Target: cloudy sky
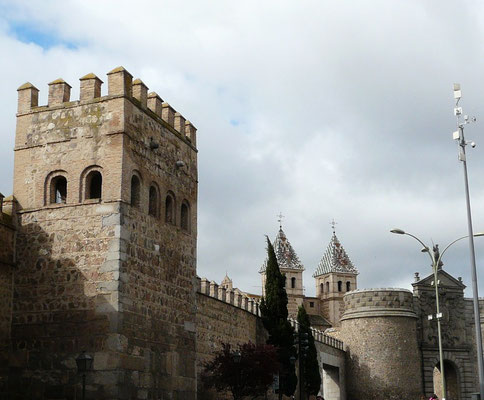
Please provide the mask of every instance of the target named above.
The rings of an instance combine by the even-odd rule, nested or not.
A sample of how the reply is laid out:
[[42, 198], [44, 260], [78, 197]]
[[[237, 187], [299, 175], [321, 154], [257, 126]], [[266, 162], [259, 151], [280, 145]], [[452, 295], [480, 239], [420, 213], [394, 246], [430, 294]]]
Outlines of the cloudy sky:
[[[106, 82], [106, 72], [122, 64], [198, 127], [199, 165], [198, 274], [220, 282], [227, 271], [239, 288], [252, 292], [260, 292], [259, 268], [265, 257], [264, 235], [274, 238], [278, 229], [277, 214], [282, 211], [285, 232], [305, 267], [305, 286], [308, 296], [315, 293], [312, 275], [331, 237], [331, 219], [337, 220], [336, 233], [360, 273], [359, 287], [410, 287], [414, 272], [430, 273], [428, 258], [413, 239], [388, 233], [397, 226], [426, 240], [444, 245], [467, 232], [463, 174], [452, 135], [455, 125], [452, 83], [462, 84], [464, 113], [477, 116], [477, 122], [466, 129], [467, 138], [477, 141], [477, 148], [467, 148], [475, 232], [484, 230], [484, 20], [484, 8], [480, 1], [328, 1], [324, 0], [276, 1], [101, 1], [0, 1], [0, 67], [2, 90], [0, 101], [0, 193], [11, 194], [17, 87], [28, 80], [40, 89], [40, 104], [47, 103], [47, 83], [61, 76], [74, 87], [71, 99], [78, 99], [78, 78], [92, 71]], [[446, 252], [445, 267], [453, 276], [462, 276], [471, 296], [468, 244], [465, 239]], [[481, 292], [484, 293], [484, 239], [475, 239]]]

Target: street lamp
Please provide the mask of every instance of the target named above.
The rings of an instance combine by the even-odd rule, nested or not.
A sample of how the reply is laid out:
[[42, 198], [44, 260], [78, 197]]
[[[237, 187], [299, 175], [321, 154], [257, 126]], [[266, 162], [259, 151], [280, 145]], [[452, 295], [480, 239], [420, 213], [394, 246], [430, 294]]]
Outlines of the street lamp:
[[[448, 248], [458, 241], [468, 237], [468, 235], [458, 238], [447, 245], [441, 253], [440, 253], [438, 245], [434, 245], [431, 252], [429, 247], [424, 242], [414, 235], [396, 228], [390, 231], [391, 233], [410, 236], [419, 242], [423, 247], [421, 251], [428, 254], [432, 262], [432, 266], [434, 277], [434, 283], [436, 299], [436, 316], [438, 332], [439, 360], [440, 358], [440, 369], [442, 381], [442, 396], [444, 400], [446, 396], [446, 390], [444, 366], [441, 331], [441, 322], [442, 314], [440, 313], [438, 283], [439, 285], [438, 276], [438, 270], [442, 265], [442, 257]], [[484, 236], [484, 233], [477, 233], [472, 236]], [[432, 319], [431, 315], [428, 319]]]
[[[232, 353], [232, 357], [233, 361], [236, 365], [238, 367], [241, 361], [242, 355], [240, 351], [241, 350], [237, 350]], [[240, 372], [239, 368], [237, 368], [236, 375], [236, 388], [235, 392], [237, 393], [237, 397], [239, 396], [240, 386]]]
[[298, 362], [299, 378], [299, 399], [302, 400], [303, 398], [303, 370], [302, 365], [309, 347], [308, 337], [308, 333], [302, 332], [300, 331], [294, 332], [295, 342], [298, 346], [298, 354], [299, 358]]
[[82, 351], [82, 352], [76, 359], [77, 368], [79, 373], [82, 373], [82, 400], [85, 400], [85, 396], [86, 376], [86, 372], [92, 369], [93, 361], [93, 357], [88, 354], [86, 354], [86, 351]]
[[454, 84], [454, 95], [455, 103], [454, 114], [457, 120], [457, 131], [453, 132], [453, 139], [457, 141], [460, 148], [458, 158], [463, 164], [466, 201], [467, 216], [469, 240], [469, 247], [471, 266], [473, 297], [474, 320], [475, 324], [478, 366], [480, 399], [484, 400], [484, 366], [483, 357], [482, 338], [480, 322], [479, 302], [478, 293], [477, 274], [475, 256], [471, 211], [468, 178], [465, 147], [470, 143], [473, 148], [476, 146], [475, 142], [465, 140], [464, 133], [464, 126], [471, 122], [476, 122], [475, 116], [469, 119], [468, 115], [463, 115], [464, 121], [461, 121], [462, 113], [462, 107], [458, 107], [462, 96], [460, 84]]

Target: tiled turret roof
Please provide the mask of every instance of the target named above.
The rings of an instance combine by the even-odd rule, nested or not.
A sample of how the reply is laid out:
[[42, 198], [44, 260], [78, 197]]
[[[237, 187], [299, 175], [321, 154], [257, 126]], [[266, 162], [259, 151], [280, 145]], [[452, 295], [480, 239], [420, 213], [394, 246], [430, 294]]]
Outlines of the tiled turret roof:
[[[280, 269], [293, 269], [304, 270], [304, 266], [303, 266], [281, 227], [275, 240], [273, 244], [276, 256], [278, 263]], [[267, 263], [267, 258], [259, 271], [261, 273], [265, 272]]]
[[336, 236], [334, 232], [327, 249], [318, 265], [316, 272], [312, 275], [315, 277], [329, 273], [337, 272], [358, 274], [358, 270], [354, 266], [346, 253], [346, 252]]

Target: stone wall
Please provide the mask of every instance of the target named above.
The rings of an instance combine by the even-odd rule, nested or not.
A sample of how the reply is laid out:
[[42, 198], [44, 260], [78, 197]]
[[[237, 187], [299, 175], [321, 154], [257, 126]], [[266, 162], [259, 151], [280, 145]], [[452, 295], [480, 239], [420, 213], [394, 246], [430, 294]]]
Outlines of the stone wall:
[[127, 341], [124, 349], [126, 360], [131, 360], [122, 367], [132, 371], [124, 376], [123, 388], [130, 393], [131, 398], [159, 398], [194, 399], [196, 390], [195, 369], [196, 358], [195, 307], [195, 257], [194, 250], [195, 238], [182, 232], [175, 226], [161, 226], [158, 220], [130, 206], [124, 206], [124, 223], [121, 230], [122, 246], [127, 256], [120, 269], [120, 312], [122, 320], [118, 332]]
[[340, 336], [344, 342], [347, 350], [346, 364], [347, 368], [347, 394], [349, 399], [366, 399], [370, 400], [391, 399], [419, 399], [422, 392], [421, 361], [417, 337], [417, 317], [413, 309], [413, 297], [410, 291], [402, 289], [369, 289], [350, 292], [344, 296], [346, 309], [343, 315]]
[[[94, 371], [87, 376], [87, 392], [98, 399], [144, 399], [149, 398], [194, 399], [196, 395], [195, 355], [195, 295], [197, 190], [196, 129], [155, 93], [148, 94], [146, 86], [121, 67], [108, 73], [108, 95], [101, 97], [101, 80], [91, 73], [81, 78], [80, 100], [70, 101], [70, 86], [61, 79], [49, 83], [48, 106], [38, 106], [38, 90], [30, 83], [20, 86], [15, 151], [14, 192], [19, 201], [17, 250], [18, 270], [15, 275], [15, 297], [12, 328], [13, 351], [10, 358], [10, 399], [33, 398], [40, 399], [80, 397], [80, 381], [74, 359], [83, 349], [94, 356]], [[91, 196], [93, 172], [100, 183], [95, 196]], [[133, 176], [139, 180], [133, 185]]]
[[[203, 278], [198, 280], [197, 307], [197, 374], [199, 378], [204, 364], [212, 358], [214, 353], [221, 348], [221, 343], [228, 343], [235, 345], [250, 342], [258, 344], [267, 342], [267, 333], [263, 327], [260, 317], [259, 302], [255, 299], [249, 297], [237, 289], [230, 290], [220, 286], [213, 281]], [[346, 395], [344, 387], [345, 383], [345, 354], [343, 342], [314, 328], [312, 332], [316, 345], [322, 374], [324, 368], [335, 368], [337, 372], [335, 382], [340, 400], [344, 400]], [[230, 397], [206, 391], [198, 380], [199, 398], [204, 399], [221, 399]], [[289, 318], [290, 323], [297, 332], [298, 324], [295, 319]], [[268, 398], [273, 399], [272, 395], [268, 392]]]
[[13, 292], [14, 248], [15, 242], [15, 229], [12, 223], [11, 215], [3, 213], [0, 198], [0, 393], [6, 391], [7, 379], [8, 352], [10, 345], [11, 324], [12, 314]]
[[[114, 227], [103, 223], [108, 216], [109, 207], [97, 204], [73, 206], [65, 205], [35, 211], [19, 213], [19, 230], [17, 238], [17, 268], [15, 272], [14, 302], [12, 326], [12, 352], [10, 362], [10, 399], [30, 397], [40, 399], [58, 396], [73, 397], [78, 383], [74, 359], [83, 349], [94, 355], [104, 352], [109, 345], [109, 334], [116, 331], [116, 318], [113, 318], [116, 300], [112, 286], [116, 279], [116, 271], [105, 270], [106, 255], [116, 236]], [[90, 389], [103, 395], [101, 380], [107, 372], [100, 367], [94, 381], [89, 380]], [[98, 369], [97, 360], [94, 368]]]
[[[123, 320], [118, 332], [127, 339], [126, 356], [135, 363], [129, 367], [134, 371], [123, 378], [122, 385], [132, 398], [148, 398], [195, 399], [196, 395], [196, 298], [197, 178], [197, 153], [192, 141], [186, 134], [184, 118], [166, 103], [157, 102], [162, 108], [150, 110], [145, 88], [141, 81], [137, 80], [133, 82], [133, 99], [124, 99], [123, 158], [121, 189], [121, 197], [123, 201], [120, 250], [122, 254], [120, 268], [120, 313]], [[139, 177], [139, 198], [137, 204], [132, 201], [132, 176]], [[184, 204], [189, 209], [185, 226], [182, 221], [182, 208]], [[150, 193], [154, 190], [157, 199], [151, 207]], [[169, 195], [172, 200], [171, 215], [166, 200]]]
[[221, 343], [229, 343], [234, 346], [248, 342], [257, 343], [265, 343], [266, 333], [259, 318], [251, 312], [243, 309], [234, 305], [202, 293], [197, 293], [197, 367], [198, 389], [199, 399], [220, 399], [220, 395], [214, 393], [203, 388], [200, 376], [205, 363], [213, 358], [213, 354], [221, 349]]

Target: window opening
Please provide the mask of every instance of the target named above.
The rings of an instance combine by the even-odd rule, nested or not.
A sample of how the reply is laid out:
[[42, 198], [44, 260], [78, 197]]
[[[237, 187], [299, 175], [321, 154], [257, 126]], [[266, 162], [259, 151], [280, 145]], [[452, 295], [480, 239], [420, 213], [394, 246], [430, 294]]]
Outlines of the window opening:
[[188, 231], [189, 229], [189, 205], [185, 202], [183, 202], [181, 206], [181, 219], [180, 224], [181, 222], [181, 228]]
[[174, 199], [172, 195], [168, 194], [165, 201], [165, 222], [168, 223], [173, 224], [175, 223], [174, 218]]
[[131, 179], [131, 197], [130, 202], [132, 206], [137, 207], [139, 208], [140, 204], [140, 182], [139, 178], [135, 175], [133, 175]]
[[87, 194], [86, 199], [101, 199], [102, 195], [102, 174], [98, 171], [93, 171], [88, 174], [86, 181]]
[[342, 290], [342, 281], [338, 281], [338, 292], [341, 292]]
[[55, 203], [59, 204], [66, 203], [67, 193], [67, 181], [65, 177], [63, 176], [58, 176], [54, 178], [53, 177], [51, 185], [52, 189], [51, 199], [51, 203]]
[[296, 286], [296, 279], [297, 278], [293, 277], [291, 279], [291, 288], [295, 288]]
[[149, 195], [149, 215], [156, 217], [160, 216], [159, 215], [158, 196], [158, 192], [156, 188], [154, 186], [150, 186]]

